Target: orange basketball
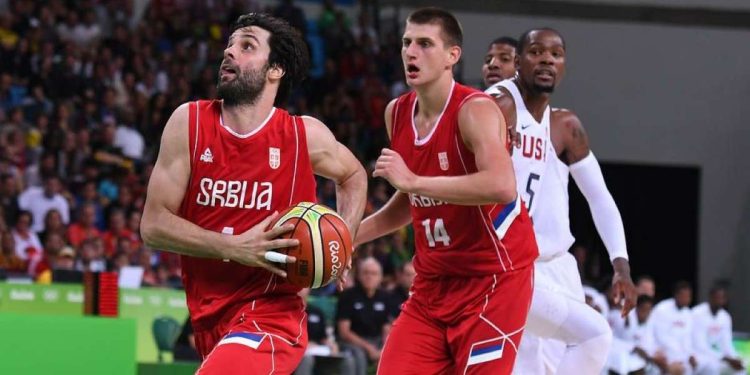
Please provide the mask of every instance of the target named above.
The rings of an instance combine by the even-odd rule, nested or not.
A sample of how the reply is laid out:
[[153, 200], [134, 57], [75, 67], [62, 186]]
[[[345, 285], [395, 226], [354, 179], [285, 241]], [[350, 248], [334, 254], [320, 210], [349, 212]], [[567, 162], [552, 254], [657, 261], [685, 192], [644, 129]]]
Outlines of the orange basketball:
[[289, 223], [296, 225], [294, 230], [284, 234], [282, 238], [294, 238], [299, 240], [299, 246], [276, 250], [296, 258], [296, 262], [286, 265], [287, 278], [289, 282], [300, 287], [319, 288], [324, 286], [335, 280], [347, 265], [352, 252], [352, 239], [347, 224], [335, 211], [323, 205], [307, 202], [301, 202], [296, 205], [288, 208], [281, 212], [278, 217], [269, 227], [273, 228]]

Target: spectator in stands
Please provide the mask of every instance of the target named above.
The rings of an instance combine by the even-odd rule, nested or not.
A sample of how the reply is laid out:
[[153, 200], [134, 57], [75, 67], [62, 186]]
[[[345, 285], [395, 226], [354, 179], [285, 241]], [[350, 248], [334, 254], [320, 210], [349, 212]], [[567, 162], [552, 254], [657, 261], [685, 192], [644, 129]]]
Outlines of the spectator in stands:
[[20, 209], [18, 205], [18, 182], [14, 175], [9, 173], [4, 173], [0, 175], [0, 207], [2, 210], [4, 219], [6, 224], [15, 223]]
[[705, 366], [707, 374], [745, 374], [745, 366], [743, 362], [737, 355], [732, 343], [732, 318], [725, 309], [727, 302], [727, 291], [723, 286], [717, 285], [711, 289], [708, 301], [694, 307], [692, 311], [693, 319], [693, 341], [698, 361]]
[[[310, 293], [310, 288], [304, 288], [298, 293], [305, 303], [305, 309], [307, 316], [308, 345], [304, 356], [294, 373], [296, 375], [312, 375], [316, 367], [320, 373], [329, 373], [333, 372], [343, 374], [350, 374], [354, 373], [355, 367], [354, 358], [350, 355], [341, 355], [336, 341], [332, 334], [332, 327], [328, 326], [324, 312], [318, 307], [306, 302]], [[324, 362], [316, 365], [316, 357], [333, 357], [332, 366], [326, 366], [330, 363]]]
[[8, 272], [16, 273], [25, 272], [25, 262], [16, 254], [14, 237], [9, 231], [0, 231], [0, 269], [4, 269]]
[[407, 262], [398, 267], [396, 273], [396, 287], [391, 291], [392, 299], [391, 307], [394, 318], [400, 314], [402, 304], [408, 299], [409, 293], [415, 277], [416, 276], [416, 272], [411, 261], [407, 261]]
[[[622, 375], [634, 373], [644, 370], [651, 365], [652, 370], [657, 370], [655, 363], [654, 352], [654, 346], [652, 328], [648, 323], [648, 319], [654, 304], [654, 299], [646, 295], [639, 295], [636, 307], [633, 314], [628, 315], [626, 323], [622, 330], [614, 332], [613, 342], [608, 359], [607, 366], [610, 373], [622, 374]], [[662, 362], [663, 357], [657, 360]]]
[[342, 349], [349, 352], [354, 356], [356, 367], [356, 375], [366, 375], [368, 363], [377, 363], [380, 357], [383, 344], [389, 330], [392, 317], [388, 308], [391, 298], [389, 294], [379, 287], [382, 280], [382, 270], [380, 264], [373, 257], [367, 257], [360, 260], [356, 268], [357, 283], [353, 288], [345, 290], [339, 297], [337, 308], [337, 322], [338, 334], [342, 342]]
[[109, 216], [109, 229], [103, 233], [102, 238], [106, 255], [110, 256], [114, 254], [116, 244], [119, 237], [124, 237], [129, 239], [132, 241], [137, 242], [135, 235], [132, 231], [127, 228], [126, 223], [125, 214], [123, 210], [117, 208], [112, 210]]
[[51, 209], [45, 214], [44, 225], [45, 230], [38, 234], [39, 238], [42, 243], [45, 243], [47, 238], [53, 233], [62, 236], [64, 239], [67, 229], [65, 223], [63, 223], [61, 213], [56, 209]]
[[66, 235], [69, 243], [77, 248], [83, 240], [91, 238], [101, 238], [102, 234], [95, 225], [96, 219], [96, 205], [88, 202], [80, 206], [77, 221], [74, 222], [68, 227]]
[[280, 5], [275, 8], [273, 12], [273, 16], [281, 18], [287, 21], [292, 26], [295, 28], [305, 37], [307, 33], [307, 21], [303, 10], [295, 5], [294, 4], [293, 0], [282, 0]]
[[86, 205], [90, 205], [94, 207], [95, 214], [94, 219], [94, 225], [97, 229], [101, 230], [105, 228], [104, 210], [97, 190], [97, 185], [95, 180], [87, 180], [79, 191], [79, 195], [77, 195], [76, 200], [79, 210], [84, 210]]
[[651, 276], [643, 275], [637, 278], [636, 284], [636, 288], [639, 295], [647, 295], [653, 298], [655, 298], [656, 293], [656, 289], [654, 280]]
[[25, 182], [28, 187], [42, 187], [44, 179], [57, 174], [57, 159], [54, 153], [50, 151], [46, 151], [41, 156], [39, 162], [28, 167], [25, 172]]
[[75, 251], [72, 247], [68, 246], [64, 246], [58, 253], [54, 261], [51, 265], [52, 270], [64, 270], [71, 271], [75, 270], [75, 263], [76, 255]]
[[80, 271], [88, 271], [99, 272], [106, 271], [107, 267], [105, 258], [102, 250], [101, 241], [97, 239], [87, 239], [82, 242], [80, 246], [80, 258], [76, 264], [76, 269]]
[[114, 146], [120, 148], [124, 156], [134, 160], [140, 161], [144, 155], [145, 145], [143, 137], [134, 127], [133, 124], [134, 119], [132, 113], [127, 112], [128, 114], [122, 123], [116, 128], [113, 141]]
[[44, 243], [44, 254], [50, 254], [56, 256], [66, 245], [65, 239], [64, 235], [57, 232], [52, 232], [45, 238]]
[[43, 188], [35, 187], [28, 187], [19, 197], [19, 207], [30, 212], [34, 219], [31, 229], [35, 232], [39, 233], [45, 230], [45, 225], [44, 220], [48, 211], [54, 209], [58, 210], [61, 215], [63, 223], [68, 224], [70, 216], [68, 201], [62, 195], [63, 188], [59, 177], [55, 175], [45, 177]]
[[653, 330], [656, 357], [664, 356], [666, 363], [662, 370], [669, 373], [700, 372], [694, 350], [692, 339], [693, 322], [690, 307], [692, 300], [692, 287], [686, 281], [680, 281], [675, 284], [673, 297], [662, 301], [655, 306], [650, 317]]
[[31, 230], [32, 214], [27, 211], [20, 211], [17, 218], [14, 228], [12, 229], [12, 233], [14, 240], [16, 253], [18, 257], [24, 260], [28, 260], [30, 255], [41, 254], [43, 248], [40, 240], [36, 233]]

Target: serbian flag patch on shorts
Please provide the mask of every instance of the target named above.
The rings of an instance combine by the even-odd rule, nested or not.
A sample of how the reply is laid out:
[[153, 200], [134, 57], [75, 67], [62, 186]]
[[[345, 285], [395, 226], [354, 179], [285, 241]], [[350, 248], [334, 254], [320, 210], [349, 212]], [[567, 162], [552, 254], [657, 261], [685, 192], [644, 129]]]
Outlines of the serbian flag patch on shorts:
[[257, 349], [263, 340], [265, 335], [243, 332], [228, 333], [217, 345], [220, 345], [234, 343], [244, 345], [252, 348]]
[[490, 361], [501, 358], [503, 353], [504, 341], [506, 340], [501, 340], [480, 344], [476, 344], [472, 347], [470, 355], [468, 361], [467, 365], [473, 365]]

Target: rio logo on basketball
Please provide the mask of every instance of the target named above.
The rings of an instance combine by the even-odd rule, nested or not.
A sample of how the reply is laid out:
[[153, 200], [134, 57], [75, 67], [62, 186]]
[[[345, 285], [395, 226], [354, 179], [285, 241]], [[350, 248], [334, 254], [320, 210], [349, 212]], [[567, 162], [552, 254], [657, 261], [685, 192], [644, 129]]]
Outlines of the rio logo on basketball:
[[352, 241], [348, 226], [344, 220], [333, 210], [323, 205], [307, 202], [301, 202], [282, 211], [271, 227], [275, 227], [286, 224], [294, 224], [294, 230], [285, 234], [283, 238], [294, 238], [299, 240], [299, 246], [278, 250], [295, 257], [298, 262], [287, 265], [287, 279], [290, 283], [302, 287], [319, 288], [328, 284], [340, 276], [343, 268], [348, 264], [352, 251]]

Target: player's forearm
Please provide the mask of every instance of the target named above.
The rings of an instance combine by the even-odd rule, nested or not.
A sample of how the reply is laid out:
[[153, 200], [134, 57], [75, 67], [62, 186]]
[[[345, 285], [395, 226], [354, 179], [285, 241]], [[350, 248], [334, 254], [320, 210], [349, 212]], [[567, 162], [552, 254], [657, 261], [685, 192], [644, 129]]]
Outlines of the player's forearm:
[[342, 182], [336, 186], [337, 210], [349, 226], [351, 235], [354, 237], [358, 231], [364, 213], [364, 209], [367, 201], [367, 178], [366, 173], [361, 166], [356, 171]]
[[617, 258], [628, 259], [623, 221], [614, 199], [606, 186], [601, 169], [593, 153], [589, 153], [587, 157], [571, 165], [570, 170], [572, 176], [588, 203], [591, 211], [595, 226], [613, 262]]
[[386, 204], [378, 211], [363, 220], [354, 241], [354, 247], [366, 243], [393, 232], [407, 225], [411, 220], [411, 216], [408, 207], [408, 196], [404, 193], [396, 192]]
[[229, 236], [204, 229], [164, 209], [155, 212], [147, 208], [144, 212], [141, 224], [141, 234], [146, 246], [171, 251], [177, 253], [198, 257], [217, 258], [228, 258], [224, 252], [228, 247], [226, 244]]
[[412, 193], [449, 203], [463, 205], [506, 204], [515, 200], [517, 195], [514, 176], [510, 174], [506, 176], [498, 176], [488, 171], [481, 171], [472, 174], [459, 176], [436, 176], [432, 177], [420, 176], [416, 179]]

